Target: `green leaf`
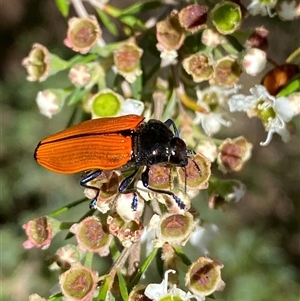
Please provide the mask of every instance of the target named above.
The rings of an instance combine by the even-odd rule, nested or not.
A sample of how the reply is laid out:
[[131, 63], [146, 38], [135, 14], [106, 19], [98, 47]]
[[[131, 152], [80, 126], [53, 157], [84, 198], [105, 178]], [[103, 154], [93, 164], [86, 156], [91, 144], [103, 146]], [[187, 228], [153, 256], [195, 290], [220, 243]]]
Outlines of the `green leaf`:
[[90, 54], [85, 56], [79, 55], [74, 56], [69, 62], [69, 68], [70, 68], [76, 65], [81, 64], [85, 64], [89, 62], [94, 60], [94, 59], [98, 58], [98, 55], [93, 53]]
[[110, 276], [106, 276], [104, 281], [99, 291], [99, 293], [96, 299], [98, 301], [105, 301], [106, 299], [107, 294], [109, 289], [110, 289], [111, 285], [112, 280], [113, 281]]
[[60, 301], [64, 299], [64, 295], [63, 297], [62, 293], [58, 293], [54, 295], [53, 295], [47, 299], [49, 300], [47, 301]]
[[83, 198], [81, 199], [80, 199], [71, 203], [60, 208], [56, 210], [49, 214], [50, 217], [54, 217], [59, 215], [67, 211], [73, 207], [74, 207], [82, 203], [87, 201], [87, 198]]
[[75, 104], [83, 99], [85, 95], [87, 95], [89, 93], [90, 89], [79, 88], [75, 88], [73, 92], [72, 92], [68, 98], [68, 105], [70, 106]]
[[189, 258], [184, 254], [186, 253], [183, 253], [182, 248], [179, 247], [175, 247], [174, 249], [176, 253], [176, 254], [182, 261], [185, 265], [190, 266], [192, 263]]
[[110, 56], [115, 49], [118, 49], [123, 42], [119, 42], [115, 43], [112, 43], [104, 45], [106, 46], [100, 47], [96, 45], [91, 49], [92, 52], [97, 54], [97, 56], [106, 57]]
[[93, 260], [94, 254], [93, 252], [86, 252], [84, 262], [84, 266], [91, 269], [92, 267]]
[[118, 269], [117, 273], [119, 285], [121, 295], [123, 300], [126, 301], [128, 300], [128, 296], [127, 285], [125, 280], [121, 272]]
[[64, 17], [67, 17], [69, 13], [69, 1], [67, 0], [55, 0], [56, 4], [56, 5], [58, 9]]
[[163, 116], [163, 120], [165, 120], [171, 116], [172, 116], [175, 110], [176, 110], [177, 96], [176, 90], [173, 88], [173, 84], [171, 82], [170, 84], [170, 93], [171, 93], [166, 107]]
[[131, 85], [130, 83], [132, 95], [134, 99], [139, 100], [141, 99], [142, 89], [142, 75], [138, 75], [140, 76], [137, 76], [136, 80]]
[[134, 27], [139, 26], [137, 27], [145, 28], [145, 27], [142, 21], [138, 18], [134, 16], [130, 15], [123, 15], [119, 17], [119, 20], [124, 24], [130, 27]]
[[300, 90], [300, 74], [298, 74], [288, 82], [277, 95], [276, 97], [281, 97], [290, 95], [292, 93]]
[[158, 248], [154, 248], [152, 251], [145, 260], [141, 267], [140, 268], [137, 272], [135, 276], [128, 287], [128, 290], [131, 291], [131, 290], [139, 281], [141, 277], [146, 271], [149, 266], [156, 255]]
[[97, 12], [99, 17], [106, 28], [112, 35], [117, 36], [118, 34], [118, 29], [117, 27], [112, 21], [109, 17], [103, 10], [97, 9], [96, 10]]
[[148, 2], [144, 2], [146, 3], [140, 2], [134, 3], [134, 4], [122, 10], [121, 15], [131, 15], [136, 14], [141, 12], [146, 11], [160, 7], [161, 3], [161, 1], [150, 1]]

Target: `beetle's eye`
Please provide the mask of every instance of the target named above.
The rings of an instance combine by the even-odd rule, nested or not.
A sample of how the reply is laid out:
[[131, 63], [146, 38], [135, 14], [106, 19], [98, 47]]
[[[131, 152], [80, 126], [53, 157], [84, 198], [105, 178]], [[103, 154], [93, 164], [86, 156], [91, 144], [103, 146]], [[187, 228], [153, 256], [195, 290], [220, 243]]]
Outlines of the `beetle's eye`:
[[184, 141], [181, 139], [177, 137], [175, 137], [171, 139], [170, 144], [170, 150], [171, 154], [170, 159], [170, 163], [175, 164], [181, 166], [186, 166], [188, 162], [186, 145]]

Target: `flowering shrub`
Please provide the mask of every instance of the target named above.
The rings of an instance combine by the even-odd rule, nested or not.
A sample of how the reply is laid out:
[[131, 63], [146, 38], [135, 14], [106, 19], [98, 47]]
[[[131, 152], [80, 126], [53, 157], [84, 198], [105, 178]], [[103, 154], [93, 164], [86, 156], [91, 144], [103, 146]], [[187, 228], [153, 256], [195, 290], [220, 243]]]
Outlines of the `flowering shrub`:
[[[125, 176], [123, 170], [105, 171], [85, 187], [84, 193], [87, 199], [95, 199], [95, 187], [100, 190], [92, 210], [88, 211], [85, 217], [75, 223], [60, 222], [53, 218], [61, 212], [70, 209], [83, 201], [63, 205], [63, 209], [28, 222], [24, 227], [28, 239], [24, 244], [24, 248], [48, 248], [55, 234], [66, 229], [76, 237], [77, 245], [66, 244], [58, 250], [50, 267], [61, 271], [58, 281], [60, 292], [50, 296], [48, 300], [140, 300], [203, 300], [226, 286], [221, 277], [222, 258], [210, 259], [203, 232], [208, 234], [193, 203], [201, 190], [206, 190], [207, 204], [210, 209], [223, 208], [227, 203], [240, 201], [246, 190], [246, 185], [235, 179], [224, 179], [210, 167], [217, 166], [221, 173], [239, 172], [251, 157], [253, 146], [244, 136], [221, 139], [213, 137], [224, 127], [234, 126], [234, 112], [246, 112], [247, 116], [259, 118], [268, 135], [261, 145], [265, 147], [272, 141], [273, 134], [279, 134], [285, 143], [289, 140], [294, 117], [300, 114], [300, 79], [299, 66], [294, 62], [299, 54], [298, 49], [278, 66], [267, 55], [268, 31], [260, 26], [247, 33], [241, 30], [244, 20], [258, 14], [274, 17], [277, 13], [279, 22], [297, 19], [300, 14], [300, 4], [296, 1], [264, 1], [254, 0], [246, 7], [239, 1], [219, 1], [215, 6], [208, 0], [206, 4], [176, 5], [163, 17], [154, 16], [144, 22], [137, 14], [158, 9], [167, 11], [167, 5], [160, 1], [138, 2], [122, 10], [112, 6], [105, 1], [86, 0], [94, 9], [94, 15], [89, 15], [81, 1], [56, 0], [58, 8], [65, 17], [69, 16], [69, 6], [73, 4], [77, 16], [70, 18], [64, 44], [75, 52], [72, 58], [65, 60], [49, 52], [44, 45], [36, 43], [22, 63], [28, 72], [27, 81], [43, 81], [61, 71], [67, 71], [71, 86], [39, 91], [36, 101], [41, 113], [49, 118], [61, 112], [66, 105], [80, 107], [93, 118], [112, 117], [134, 114], [165, 121], [171, 117], [178, 126], [180, 136], [192, 150], [187, 167], [172, 168], [169, 164], [152, 165], [149, 169], [149, 189], [145, 189], [138, 176], [133, 179], [134, 193], [120, 194], [118, 188]], [[108, 257], [112, 263], [110, 270], [101, 275], [92, 264], [95, 256]], [[162, 278], [154, 283], [149, 283], [147, 270], [156, 257], [161, 264], [157, 273]], [[255, 77], [256, 85], [251, 88], [249, 96], [241, 93], [242, 86], [240, 80], [242, 75]], [[199, 253], [193, 258], [188, 258], [183, 249], [189, 245], [195, 246]], [[184, 208], [179, 207], [172, 197], [162, 191], [171, 191], [183, 201]], [[108, 32], [115, 37], [114, 43], [106, 43], [102, 32]], [[47, 300], [35, 294], [30, 296], [28, 300]], [[137, 203], [136, 210], [132, 209], [132, 199]], [[273, 69], [267, 73], [266, 66]], [[154, 192], [151, 188], [158, 190], [163, 193]]]

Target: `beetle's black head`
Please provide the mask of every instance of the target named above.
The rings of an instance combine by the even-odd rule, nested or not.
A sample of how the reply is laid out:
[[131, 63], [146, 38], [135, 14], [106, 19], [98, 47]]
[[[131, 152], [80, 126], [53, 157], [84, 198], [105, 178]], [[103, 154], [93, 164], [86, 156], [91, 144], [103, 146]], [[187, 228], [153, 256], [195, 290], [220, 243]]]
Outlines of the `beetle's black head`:
[[173, 164], [178, 166], [183, 167], [187, 166], [188, 162], [188, 154], [185, 142], [181, 139], [177, 137], [173, 137], [170, 142], [170, 146], [169, 149], [170, 153], [169, 162]]

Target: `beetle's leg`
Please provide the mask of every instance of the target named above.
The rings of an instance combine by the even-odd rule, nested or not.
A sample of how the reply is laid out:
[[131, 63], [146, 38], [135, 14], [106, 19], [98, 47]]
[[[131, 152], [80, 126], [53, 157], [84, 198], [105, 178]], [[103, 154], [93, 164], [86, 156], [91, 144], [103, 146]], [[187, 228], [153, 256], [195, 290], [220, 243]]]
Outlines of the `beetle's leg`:
[[90, 209], [95, 209], [96, 204], [97, 202], [97, 198], [99, 194], [100, 190], [98, 187], [87, 185], [87, 183], [95, 179], [102, 174], [102, 170], [97, 170], [87, 175], [82, 179], [80, 181], [80, 185], [86, 188], [94, 189], [96, 191], [96, 195], [94, 199], [90, 202], [90, 206], [89, 204]]
[[166, 194], [172, 196], [175, 201], [181, 210], [185, 208], [185, 205], [183, 201], [172, 192], [170, 191], [163, 190], [152, 188], [150, 187], [148, 183], [149, 183], [149, 167], [147, 167], [147, 169], [142, 173], [141, 178], [143, 184], [145, 188], [149, 189], [150, 190], [155, 192], [160, 193]]
[[[120, 193], [128, 193], [130, 190], [128, 188], [132, 182], [136, 175], [139, 169], [136, 169], [133, 173], [122, 181], [118, 189]], [[131, 206], [132, 210], [136, 211], [137, 210], [137, 206], [138, 202], [136, 193], [134, 190], [134, 196], [132, 200]]]
[[196, 153], [194, 150], [188, 149], [186, 151], [188, 155], [195, 155]]
[[171, 119], [167, 119], [164, 123], [166, 126], [170, 128], [172, 126], [173, 128], [175, 137], [179, 137], [179, 133], [177, 128], [173, 120]]

